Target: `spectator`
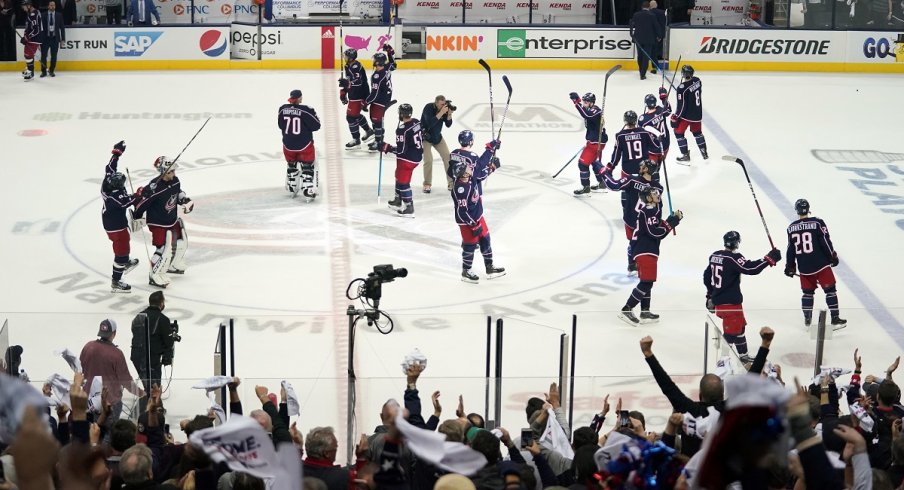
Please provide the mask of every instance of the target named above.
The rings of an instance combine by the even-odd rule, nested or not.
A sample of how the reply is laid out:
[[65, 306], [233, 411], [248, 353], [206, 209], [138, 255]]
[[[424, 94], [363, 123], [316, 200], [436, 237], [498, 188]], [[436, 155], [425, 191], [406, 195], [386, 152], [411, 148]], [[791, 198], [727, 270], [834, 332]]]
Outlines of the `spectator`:
[[[656, 17], [650, 10], [651, 5], [649, 1], [643, 1], [641, 10], [633, 14], [630, 24], [630, 31], [631, 37], [635, 44], [637, 49], [637, 58], [641, 80], [645, 80], [647, 71], [656, 42], [664, 38], [664, 31]], [[654, 63], [653, 73], [657, 73], [656, 72]]]
[[452, 180], [448, 175], [450, 152], [441, 132], [443, 126], [448, 127], [452, 126], [452, 116], [455, 109], [443, 95], [437, 95], [434, 102], [426, 104], [422, 112], [421, 121], [423, 131], [424, 185], [423, 189], [424, 193], [430, 193], [432, 188], [433, 160], [432, 149], [436, 149], [439, 154], [444, 166], [444, 173], [447, 177], [447, 190], [452, 191]]
[[[65, 41], [65, 30], [63, 17], [62, 13], [56, 10], [56, 4], [55, 0], [51, 0], [48, 5], [46, 14], [42, 18], [44, 34], [41, 46], [41, 73], [40, 77], [45, 77], [49, 74], [51, 77], [55, 77], [55, 71], [57, 59], [57, 55], [61, 41]], [[50, 52], [50, 64], [48, 73], [47, 59], [48, 51]]]
[[16, 12], [15, 5], [15, 0], [0, 0], [0, 61], [16, 61], [16, 44], [15, 21]]
[[122, 0], [105, 0], [105, 8], [107, 24], [110, 25], [121, 25], [122, 21]]
[[335, 464], [338, 447], [338, 442], [332, 427], [316, 427], [308, 433], [304, 444], [307, 456], [304, 461], [304, 475], [317, 478], [323, 481], [329, 490], [344, 490], [349, 488], [349, 483], [355, 479], [348, 469]]
[[128, 26], [145, 26], [150, 25], [155, 26], [160, 23], [160, 16], [153, 0], [130, 0], [130, 6], [128, 16]]
[[103, 380], [103, 385], [108, 391], [108, 398], [112, 408], [112, 413], [108, 421], [109, 425], [118, 420], [122, 410], [122, 399], [123, 387], [136, 396], [143, 397], [145, 393], [135, 384], [126, 364], [124, 353], [112, 342], [116, 336], [117, 323], [109, 318], [100, 323], [97, 340], [89, 342], [84, 346], [80, 354], [80, 359], [87, 387], [90, 388], [94, 377], [101, 376]]
[[58, 6], [62, 11], [65, 25], [68, 26], [72, 25], [77, 19], [77, 11], [76, 4], [79, 0], [51, 0], [58, 2]]
[[109, 454], [106, 459], [107, 466], [110, 471], [112, 476], [111, 483], [111, 488], [118, 488], [123, 482], [119, 467], [119, 463], [124, 452], [136, 444], [137, 426], [129, 420], [120, 419], [113, 423], [110, 434]]
[[[173, 327], [168, 317], [161, 312], [165, 309], [165, 299], [162, 291], [155, 291], [149, 295], [149, 306], [138, 314], [132, 322], [132, 337], [130, 358], [137, 372], [146, 392], [150, 392], [150, 385], [162, 383], [162, 365], [171, 365], [174, 354], [174, 332]], [[144, 400], [140, 400], [140, 413], [144, 413]], [[147, 367], [150, 362], [150, 371]]]
[[120, 471], [125, 484], [123, 490], [139, 490], [159, 488], [154, 482], [153, 465], [153, 456], [149, 447], [143, 444], [137, 444], [124, 452], [120, 462]]

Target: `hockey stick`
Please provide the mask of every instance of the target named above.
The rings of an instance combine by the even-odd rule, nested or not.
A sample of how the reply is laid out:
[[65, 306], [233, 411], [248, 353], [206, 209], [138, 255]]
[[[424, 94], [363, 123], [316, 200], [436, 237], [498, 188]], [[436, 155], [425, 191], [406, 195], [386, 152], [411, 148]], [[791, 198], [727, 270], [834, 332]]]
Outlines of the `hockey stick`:
[[[382, 169], [383, 153], [382, 148], [377, 148], [379, 155], [378, 178], [377, 200], [379, 205], [381, 198]], [[391, 100], [384, 109], [384, 119], [386, 111], [392, 106], [398, 102], [395, 100]]]
[[676, 69], [673, 73], [673, 74], [672, 78], [670, 82], [670, 86], [667, 95], [667, 99], [669, 95], [670, 97], [670, 95], [672, 88], [675, 88], [674, 83], [676, 77], [678, 72], [680, 69], [680, 65], [682, 57], [682, 55], [680, 55], [677, 61], [676, 65]]
[[775, 246], [767, 225], [760, 205], [757, 198], [745, 164], [742, 159], [734, 156], [726, 155], [721, 159], [734, 162], [740, 165], [743, 170], [754, 200], [765, 231], [770, 244], [774, 250]]
[[584, 147], [581, 147], [566, 163], [562, 168], [551, 177], [555, 178], [570, 165], [571, 162], [575, 160], [578, 156], [583, 151]]
[[204, 128], [210, 120], [212, 118], [208, 117], [202, 125], [201, 127], [184, 147], [173, 161], [173, 163], [176, 163], [184, 152], [191, 144]]
[[[141, 229], [141, 235], [144, 243], [144, 247], [149, 264], [151, 263], [150, 255], [147, 246], [147, 241], [143, 226]], [[129, 183], [130, 189], [133, 195], [135, 195], [134, 188], [128, 167], [125, 167], [126, 173]], [[130, 217], [132, 217], [132, 210], [129, 210]]]
[[[505, 107], [503, 113], [498, 131], [495, 139], [498, 140], [501, 138], [501, 135], [509, 107], [511, 98], [512, 97], [513, 89], [507, 76], [503, 74], [502, 79], [507, 89], [508, 94]], [[493, 153], [495, 156], [495, 149]]]
[[340, 48], [339, 52], [340, 60], [340, 79], [343, 79], [345, 74], [344, 67], [345, 69], [344, 60], [344, 49], [345, 49], [343, 33], [342, 7], [344, 0], [339, 0], [339, 40]]
[[488, 72], [489, 86], [489, 92], [491, 124], [491, 135], [495, 133], [494, 116], [493, 98], [492, 79], [492, 72], [490, 67], [485, 60], [481, 58], [477, 62]]
[[609, 78], [617, 71], [622, 68], [622, 65], [615, 65], [607, 71], [604, 81], [604, 88], [600, 106], [601, 111], [600, 116], [600, 126], [597, 143], [597, 158], [602, 164], [602, 137], [604, 129], [604, 115]]

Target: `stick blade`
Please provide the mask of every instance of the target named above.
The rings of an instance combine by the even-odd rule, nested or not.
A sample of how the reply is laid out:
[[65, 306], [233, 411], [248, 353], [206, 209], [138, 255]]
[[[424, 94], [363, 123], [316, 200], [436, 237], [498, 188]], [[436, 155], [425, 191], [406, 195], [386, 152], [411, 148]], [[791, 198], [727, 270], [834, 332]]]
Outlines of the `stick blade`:
[[397, 103], [397, 100], [392, 100], [386, 105], [384, 110], [385, 112], [385, 109], [388, 109]]
[[721, 158], [726, 161], [730, 161], [739, 164], [743, 166], [744, 164], [743, 160], [737, 157], [729, 155], [725, 155]]
[[617, 71], [623, 67], [619, 64], [614, 66], [608, 70], [605, 76], [605, 79], [607, 79], [613, 74]]
[[510, 95], [513, 91], [512, 87], [508, 78], [505, 74], [502, 77], [503, 82], [505, 85]]
[[487, 72], [491, 72], [491, 69], [487, 62], [483, 59], [482, 58], [478, 60], [478, 62]]

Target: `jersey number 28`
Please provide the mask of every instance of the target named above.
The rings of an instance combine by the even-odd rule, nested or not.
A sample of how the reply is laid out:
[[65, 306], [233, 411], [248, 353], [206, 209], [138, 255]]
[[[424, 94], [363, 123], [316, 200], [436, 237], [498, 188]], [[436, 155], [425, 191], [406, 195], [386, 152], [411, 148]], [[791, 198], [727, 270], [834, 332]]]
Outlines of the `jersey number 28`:
[[814, 251], [813, 241], [811, 232], [805, 232], [801, 233], [795, 233], [791, 235], [792, 239], [794, 242], [795, 254], [808, 254]]

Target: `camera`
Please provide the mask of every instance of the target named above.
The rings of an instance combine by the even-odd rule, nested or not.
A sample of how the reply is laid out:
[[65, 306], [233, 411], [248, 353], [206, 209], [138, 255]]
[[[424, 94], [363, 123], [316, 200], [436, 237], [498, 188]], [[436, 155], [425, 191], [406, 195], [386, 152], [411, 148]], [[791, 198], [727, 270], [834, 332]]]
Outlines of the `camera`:
[[390, 264], [381, 264], [373, 267], [373, 272], [368, 274], [368, 279], [375, 278], [381, 283], [390, 282], [397, 278], [403, 278], [407, 277], [408, 273], [407, 269], [403, 268], [395, 268]]
[[179, 334], [179, 328], [178, 321], [174, 320], [172, 324], [171, 338], [172, 338], [174, 342], [181, 342], [182, 338]]
[[456, 111], [457, 109], [457, 107], [453, 105], [452, 101], [450, 100], [446, 100], [445, 102], [445, 106], [451, 111]]

